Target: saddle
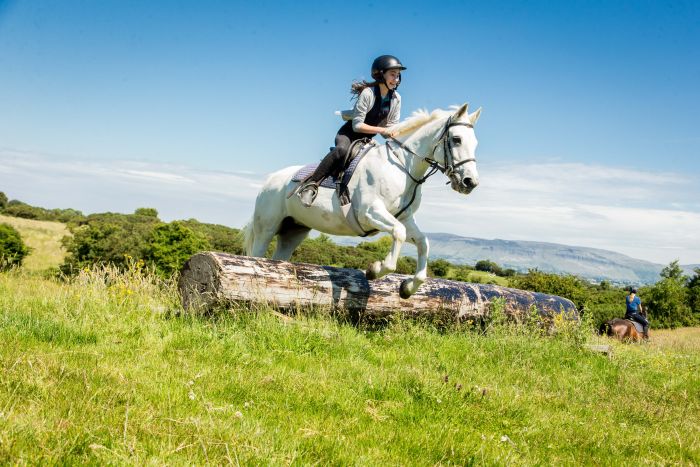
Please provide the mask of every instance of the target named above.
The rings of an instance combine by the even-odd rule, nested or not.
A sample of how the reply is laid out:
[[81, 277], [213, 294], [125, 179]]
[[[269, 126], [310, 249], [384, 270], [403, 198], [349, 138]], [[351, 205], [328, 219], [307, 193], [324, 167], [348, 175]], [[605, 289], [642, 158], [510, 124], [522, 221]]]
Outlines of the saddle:
[[[359, 162], [369, 150], [376, 145], [375, 141], [370, 138], [363, 138], [353, 142], [348, 151], [341, 170], [338, 174], [332, 174], [323, 179], [319, 185], [321, 187], [335, 189], [342, 207], [350, 203], [350, 194], [347, 186]], [[318, 166], [318, 163], [313, 163], [304, 166], [296, 172], [292, 178], [292, 182], [299, 182], [302, 186]]]
[[641, 334], [643, 331], [643, 325], [640, 323], [631, 319], [625, 318], [624, 319], [624, 320], [632, 323], [637, 331], [638, 332]]

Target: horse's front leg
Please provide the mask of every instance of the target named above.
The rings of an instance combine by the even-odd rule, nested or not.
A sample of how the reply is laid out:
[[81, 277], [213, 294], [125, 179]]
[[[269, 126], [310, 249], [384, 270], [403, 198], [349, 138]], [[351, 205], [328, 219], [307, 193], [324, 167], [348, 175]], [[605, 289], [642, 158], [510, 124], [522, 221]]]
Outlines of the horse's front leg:
[[418, 227], [412, 214], [404, 223], [406, 229], [407, 241], [415, 245], [417, 249], [417, 263], [416, 272], [414, 276], [403, 281], [400, 287], [400, 296], [405, 299], [408, 298], [416, 292], [421, 284], [427, 279], [427, 273], [429, 249], [429, 243], [427, 237]]
[[393, 238], [393, 244], [388, 254], [383, 261], [376, 261], [369, 266], [366, 275], [369, 280], [380, 278], [388, 273], [395, 271], [401, 248], [406, 239], [406, 227], [400, 222], [380, 203], [375, 203], [366, 212], [363, 220], [374, 228], [391, 234]]

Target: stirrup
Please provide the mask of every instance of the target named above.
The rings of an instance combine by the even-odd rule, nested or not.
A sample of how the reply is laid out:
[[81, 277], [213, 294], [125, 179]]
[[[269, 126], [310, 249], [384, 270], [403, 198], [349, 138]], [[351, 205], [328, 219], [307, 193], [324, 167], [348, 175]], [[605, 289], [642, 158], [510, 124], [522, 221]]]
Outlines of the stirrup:
[[318, 183], [314, 182], [309, 182], [302, 186], [301, 186], [296, 195], [300, 198], [302, 204], [306, 207], [310, 207], [315, 200], [318, 194]]

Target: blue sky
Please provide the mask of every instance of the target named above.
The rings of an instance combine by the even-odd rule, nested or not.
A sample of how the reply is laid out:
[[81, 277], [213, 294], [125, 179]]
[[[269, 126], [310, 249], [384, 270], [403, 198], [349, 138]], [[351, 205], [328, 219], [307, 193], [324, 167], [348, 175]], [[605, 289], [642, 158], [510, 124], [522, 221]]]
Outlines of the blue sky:
[[[698, 2], [625, 1], [509, 2], [272, 2], [0, 1], [0, 189], [13, 198], [48, 207], [74, 207], [88, 212], [111, 211], [131, 212], [137, 206], [155, 206], [165, 219], [192, 217], [239, 227], [249, 218], [256, 190], [265, 174], [282, 167], [317, 160], [326, 152], [340, 123], [332, 111], [351, 107], [348, 90], [352, 79], [368, 78], [371, 59], [384, 52], [398, 55], [407, 67], [401, 87], [404, 117], [417, 108], [431, 109], [465, 102], [485, 108], [477, 128], [482, 185], [468, 198], [446, 191], [438, 179], [426, 188], [424, 211], [416, 216], [424, 229], [477, 237], [548, 241], [609, 249], [658, 262], [700, 263], [700, 59], [700, 6]], [[463, 222], [454, 223], [453, 210], [458, 209]]]

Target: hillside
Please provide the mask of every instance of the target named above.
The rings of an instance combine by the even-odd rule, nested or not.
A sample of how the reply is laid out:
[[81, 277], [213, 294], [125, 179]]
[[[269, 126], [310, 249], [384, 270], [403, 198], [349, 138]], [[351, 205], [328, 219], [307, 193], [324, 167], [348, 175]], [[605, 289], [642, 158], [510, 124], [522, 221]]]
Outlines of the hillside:
[[40, 271], [59, 266], [63, 261], [65, 252], [61, 244], [61, 239], [70, 233], [65, 224], [59, 222], [43, 221], [0, 215], [0, 223], [9, 224], [18, 230], [25, 244], [32, 249], [31, 253], [25, 260], [23, 266], [27, 271]]
[[[490, 260], [505, 268], [511, 268], [522, 273], [535, 268], [541, 271], [560, 274], [571, 274], [596, 282], [606, 280], [618, 285], [634, 284], [638, 285], [655, 283], [659, 278], [659, 273], [665, 265], [637, 259], [615, 252], [607, 250], [541, 242], [519, 241], [495, 239], [491, 240], [460, 236], [444, 233], [428, 233], [430, 244], [430, 254], [432, 259], [443, 258], [455, 264], [473, 264], [480, 260]], [[334, 241], [343, 244], [356, 244], [364, 240], [347, 237], [333, 237]], [[687, 275], [692, 275], [694, 268], [700, 267], [698, 264], [681, 266]], [[403, 254], [415, 256], [415, 248], [407, 244]]]
[[489, 259], [504, 267], [524, 272], [531, 268], [536, 268], [545, 272], [574, 274], [581, 277], [595, 281], [608, 280], [615, 283], [647, 284], [656, 282], [659, 278], [659, 273], [664, 266], [646, 261], [635, 259], [619, 253], [606, 250], [541, 242], [498, 240], [489, 240], [456, 236], [451, 234], [436, 233], [429, 234], [432, 255], [444, 258], [455, 263], [473, 263], [482, 259]]

